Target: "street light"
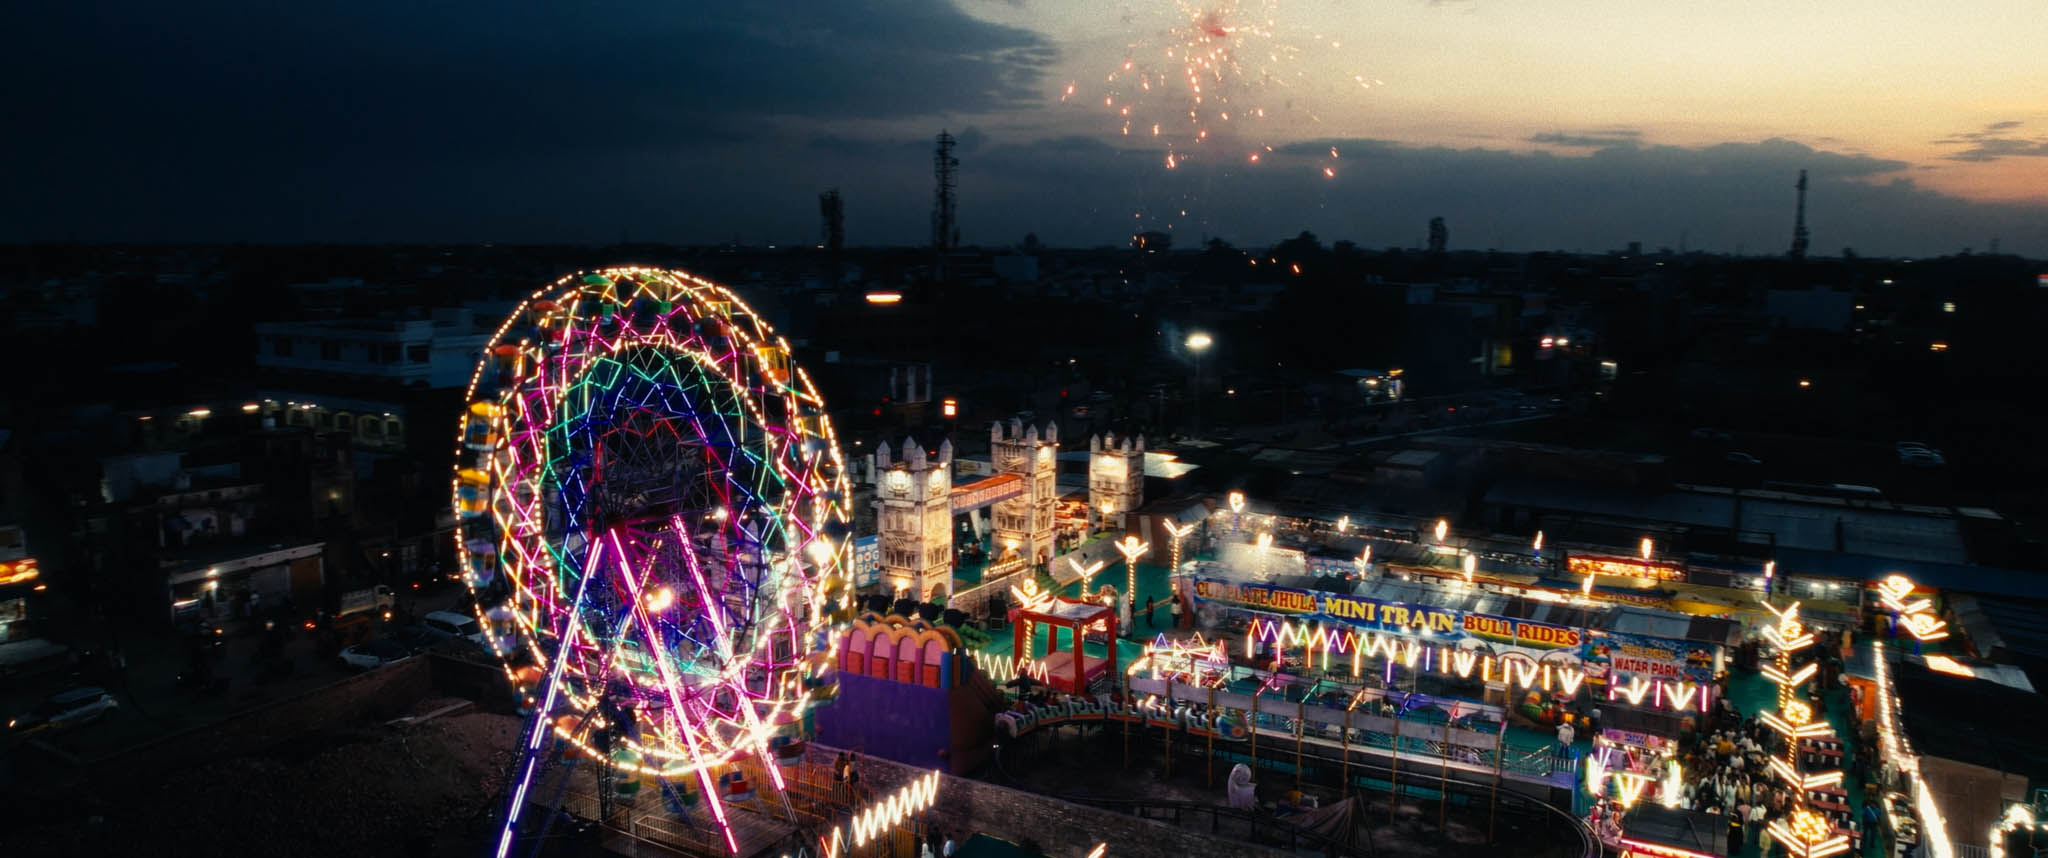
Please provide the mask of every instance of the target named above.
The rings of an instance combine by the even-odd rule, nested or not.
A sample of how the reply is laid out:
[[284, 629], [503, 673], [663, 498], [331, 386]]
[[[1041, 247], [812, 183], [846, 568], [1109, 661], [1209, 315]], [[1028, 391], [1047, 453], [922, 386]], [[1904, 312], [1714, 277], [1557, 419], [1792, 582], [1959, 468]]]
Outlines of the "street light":
[[1150, 548], [1149, 543], [1142, 542], [1135, 534], [1127, 534], [1122, 540], [1112, 544], [1125, 559], [1127, 567], [1127, 587], [1123, 598], [1124, 606], [1121, 619], [1128, 630], [1132, 619], [1131, 612], [1134, 607], [1135, 579], [1135, 567], [1137, 559], [1145, 554]]
[[1163, 525], [1172, 539], [1172, 575], [1178, 575], [1180, 570], [1180, 560], [1182, 539], [1193, 531], [1196, 525], [1194, 523], [1182, 524], [1167, 520]]
[[1194, 356], [1194, 425], [1200, 427], [1199, 410], [1202, 396], [1201, 383], [1201, 356], [1213, 343], [1212, 337], [1204, 332], [1197, 331], [1189, 335], [1185, 341], [1185, 345]]

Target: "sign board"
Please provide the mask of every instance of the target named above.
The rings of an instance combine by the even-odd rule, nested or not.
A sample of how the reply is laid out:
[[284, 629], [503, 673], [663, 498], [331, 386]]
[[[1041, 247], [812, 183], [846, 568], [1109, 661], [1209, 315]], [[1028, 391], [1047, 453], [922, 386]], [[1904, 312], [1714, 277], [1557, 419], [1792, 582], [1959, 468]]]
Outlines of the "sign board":
[[1462, 627], [1465, 633], [1478, 638], [1530, 649], [1545, 650], [1572, 649], [1583, 645], [1585, 636], [1579, 629], [1523, 620], [1517, 620], [1480, 614], [1465, 614]]
[[1461, 633], [1462, 625], [1459, 611], [1430, 606], [1392, 602], [1348, 595], [1324, 593], [1321, 613], [1333, 620], [1354, 626], [1393, 632], [1443, 634], [1447, 635]]
[[1648, 636], [1619, 633], [1605, 633], [1592, 641], [1588, 661], [1607, 661], [1610, 669], [1610, 682], [1616, 676], [1644, 676], [1652, 679], [1683, 680], [1709, 684], [1713, 678], [1713, 652], [1710, 646]]
[[878, 534], [855, 538], [853, 557], [853, 575], [856, 587], [872, 587], [879, 582], [881, 570], [881, 554]]
[[1587, 555], [1573, 555], [1567, 558], [1567, 566], [1572, 574], [1581, 576], [1589, 574], [1607, 577], [1646, 579], [1661, 581], [1682, 582], [1686, 580], [1684, 567], [1680, 565], [1622, 557]]
[[1291, 614], [1311, 614], [1317, 611], [1316, 594], [1309, 591], [1281, 587], [1229, 582], [1211, 579], [1196, 579], [1195, 584], [1195, 597], [1200, 599], [1267, 612]]

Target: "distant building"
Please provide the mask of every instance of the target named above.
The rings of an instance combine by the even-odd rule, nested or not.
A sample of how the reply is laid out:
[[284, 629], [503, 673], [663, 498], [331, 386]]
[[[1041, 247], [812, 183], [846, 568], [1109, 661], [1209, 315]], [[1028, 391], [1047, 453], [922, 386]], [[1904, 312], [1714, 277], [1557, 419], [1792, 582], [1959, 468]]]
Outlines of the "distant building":
[[1855, 296], [1851, 293], [1817, 286], [1807, 290], [1770, 290], [1766, 297], [1765, 313], [1774, 325], [1786, 328], [1846, 332], [1852, 324]]
[[1036, 256], [1024, 255], [997, 255], [990, 258], [995, 277], [1004, 282], [1035, 283], [1039, 278], [1039, 261]]
[[267, 370], [332, 378], [387, 381], [433, 388], [455, 388], [467, 385], [491, 332], [472, 310], [466, 308], [434, 309], [431, 318], [339, 320], [259, 323], [255, 328], [258, 339], [257, 366]]

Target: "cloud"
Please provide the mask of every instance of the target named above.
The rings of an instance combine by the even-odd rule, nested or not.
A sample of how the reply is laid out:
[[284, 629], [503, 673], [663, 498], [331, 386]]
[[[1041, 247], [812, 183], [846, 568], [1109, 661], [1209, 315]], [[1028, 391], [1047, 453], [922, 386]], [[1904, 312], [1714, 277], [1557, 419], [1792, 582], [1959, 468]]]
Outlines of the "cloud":
[[452, 186], [449, 178], [486, 168], [503, 180], [556, 186], [597, 180], [617, 167], [720, 152], [750, 141], [788, 141], [787, 128], [946, 118], [958, 130], [961, 119], [1027, 110], [1043, 98], [1042, 76], [1056, 51], [1037, 33], [977, 20], [938, 0], [779, 0], [771, 10], [751, 4], [644, 3], [621, 0], [560, 4], [364, 0], [348, 4], [187, 1], [173, 15], [144, 0], [12, 5], [0, 17], [0, 31], [27, 35], [0, 52], [0, 76], [15, 83], [13, 115], [35, 117], [36, 133], [0, 135], [0, 158], [38, 168], [13, 184], [0, 207], [0, 239], [98, 231], [174, 235], [211, 221], [230, 233], [256, 209], [284, 222], [323, 223], [331, 216], [282, 210], [342, 205], [314, 195], [329, 191], [353, 198], [382, 187], [401, 197], [430, 187], [455, 199], [497, 196], [501, 189]]
[[2005, 120], [1986, 125], [1982, 131], [1958, 133], [1933, 142], [1938, 145], [1961, 145], [1969, 148], [1943, 156], [1948, 160], [1971, 162], [1987, 162], [2009, 157], [2048, 157], [2048, 138], [2039, 137], [2029, 138], [2010, 137], [2008, 133], [2024, 125], [2020, 120]]
[[1610, 129], [1576, 134], [1561, 132], [1540, 133], [1526, 138], [1527, 142], [1539, 144], [1575, 148], [1633, 147], [1641, 143], [1642, 131], [1634, 129]]

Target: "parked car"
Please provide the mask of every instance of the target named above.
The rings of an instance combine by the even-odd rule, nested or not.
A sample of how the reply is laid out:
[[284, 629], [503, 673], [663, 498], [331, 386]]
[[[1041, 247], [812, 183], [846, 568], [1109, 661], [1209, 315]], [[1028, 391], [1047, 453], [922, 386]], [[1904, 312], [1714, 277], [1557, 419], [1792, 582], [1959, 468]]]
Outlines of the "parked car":
[[434, 611], [425, 615], [422, 621], [422, 626], [428, 633], [444, 639], [461, 639], [483, 646], [488, 646], [487, 636], [475, 617], [448, 611]]
[[1910, 451], [1928, 451], [1932, 449], [1929, 446], [1921, 442], [1913, 441], [1899, 441], [1895, 443], [1895, 450], [1902, 455]]
[[404, 647], [415, 654], [429, 651], [440, 645], [447, 643], [449, 638], [419, 625], [414, 625], [399, 629], [390, 634], [390, 640]]
[[390, 640], [377, 640], [343, 649], [339, 655], [340, 662], [347, 668], [364, 670], [373, 669], [409, 658], [413, 653], [400, 643]]
[[1722, 430], [1702, 427], [1692, 430], [1691, 437], [1698, 440], [1727, 442], [1733, 440], [1732, 433]]
[[1900, 452], [1900, 463], [1908, 467], [1921, 468], [1933, 468], [1945, 465], [1945, 460], [1939, 452], [1925, 449], [1918, 450], [1907, 450]]
[[97, 722], [119, 707], [118, 702], [104, 689], [96, 687], [81, 687], [58, 693], [48, 698], [31, 711], [10, 719], [8, 726], [14, 731], [25, 733], [49, 729], [60, 729]]
[[1738, 451], [1726, 453], [1725, 461], [1731, 464], [1742, 466], [1757, 466], [1762, 464], [1761, 460], [1747, 453]]
[[1090, 418], [1091, 414], [1090, 406], [1082, 405], [1071, 407], [1070, 413], [1073, 418], [1080, 419]]
[[358, 613], [390, 612], [395, 603], [395, 594], [389, 586], [377, 585], [372, 587], [348, 592], [343, 595], [337, 616], [345, 616]]

